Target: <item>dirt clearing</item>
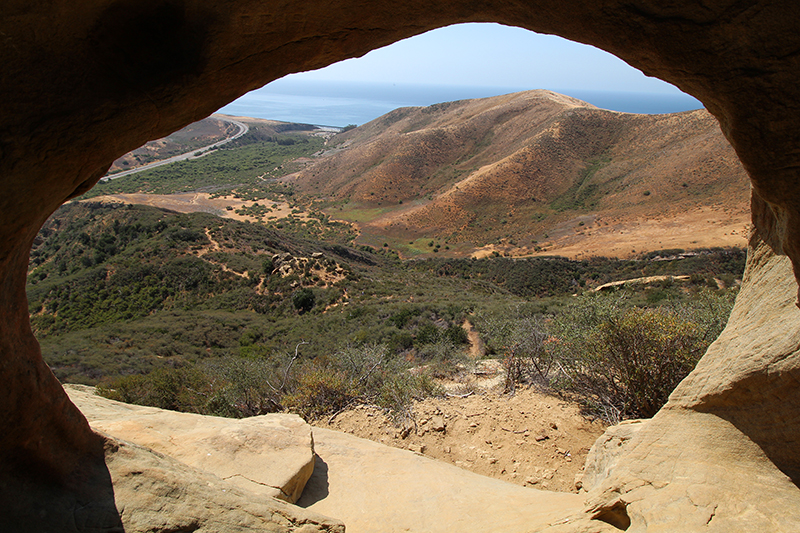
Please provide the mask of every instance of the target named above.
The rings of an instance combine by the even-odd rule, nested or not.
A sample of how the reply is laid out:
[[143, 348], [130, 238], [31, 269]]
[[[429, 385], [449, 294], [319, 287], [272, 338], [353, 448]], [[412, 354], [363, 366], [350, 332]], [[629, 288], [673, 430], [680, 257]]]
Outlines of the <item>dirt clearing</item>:
[[[576, 404], [529, 389], [520, 388], [514, 396], [501, 394], [491, 386], [497, 382], [497, 374], [484, 371], [480, 374], [490, 388], [476, 388], [466, 397], [456, 393], [440, 398], [430, 398], [413, 404], [413, 418], [397, 424], [381, 409], [375, 406], [358, 406], [338, 414], [333, 419], [319, 420], [315, 425], [345, 432], [391, 446], [411, 450], [480, 474], [525, 486], [554, 491], [574, 492], [576, 475], [580, 473], [590, 447], [606, 428], [603, 423], [585, 418]], [[499, 370], [498, 365], [488, 362], [487, 366]]]

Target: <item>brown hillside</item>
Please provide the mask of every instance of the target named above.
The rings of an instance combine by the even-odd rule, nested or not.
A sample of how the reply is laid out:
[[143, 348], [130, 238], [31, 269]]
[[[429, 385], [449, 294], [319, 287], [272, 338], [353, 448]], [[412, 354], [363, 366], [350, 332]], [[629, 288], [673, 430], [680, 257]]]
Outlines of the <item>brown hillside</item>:
[[236, 127], [229, 123], [212, 117], [204, 119], [191, 124], [180, 130], [164, 138], [148, 142], [141, 147], [126, 154], [114, 161], [108, 172], [129, 170], [151, 162], [165, 159], [224, 139], [233, 132], [237, 131]]
[[399, 248], [420, 237], [440, 238], [462, 253], [489, 246], [516, 254], [561, 251], [570, 255], [593, 252], [575, 244], [575, 235], [607, 235], [597, 247], [608, 256], [608, 240], [627, 233], [631, 248], [626, 245], [612, 255], [628, 255], [638, 244], [629, 236], [644, 224], [670, 225], [669, 234], [659, 241], [644, 233], [637, 248], [692, 247], [700, 223], [726, 229], [708, 234], [730, 244], [729, 233], [741, 234], [747, 219], [749, 188], [747, 176], [720, 131], [716, 120], [704, 110], [664, 115], [634, 115], [599, 109], [578, 100], [547, 91], [530, 91], [491, 98], [439, 104], [425, 108], [402, 108], [331, 140], [331, 148], [313, 165], [291, 177], [301, 191], [329, 202], [331, 214], [360, 223], [363, 241], [372, 244], [387, 239]]

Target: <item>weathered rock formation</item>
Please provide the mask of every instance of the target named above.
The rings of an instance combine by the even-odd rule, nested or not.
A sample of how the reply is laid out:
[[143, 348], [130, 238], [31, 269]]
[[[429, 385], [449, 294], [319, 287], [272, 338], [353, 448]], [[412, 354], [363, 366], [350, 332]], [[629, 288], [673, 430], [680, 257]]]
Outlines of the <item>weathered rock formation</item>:
[[314, 447], [311, 427], [298, 416], [289, 414], [274, 414], [247, 418], [240, 420], [167, 411], [160, 409], [126, 404], [98, 397], [92, 387], [69, 385], [67, 389], [71, 399], [88, 419], [93, 429], [118, 439], [123, 439], [171, 457], [188, 465], [213, 474], [241, 488], [271, 498], [276, 498], [292, 503], [297, 501], [314, 469]]
[[776, 255], [756, 234], [751, 241], [744, 282], [727, 327], [690, 375], [676, 389], [663, 409], [629, 436], [616, 456], [596, 459], [590, 473], [586, 509], [571, 518], [569, 526], [563, 524], [553, 528], [552, 532], [591, 531], [591, 522], [601, 520], [632, 532], [653, 531], [755, 531], [788, 532], [800, 530], [800, 500], [797, 420], [800, 407], [798, 396], [798, 347], [800, 343], [800, 311], [796, 306], [796, 291], [790, 259]]
[[334, 514], [345, 522], [348, 533], [449, 533], [453, 532], [488, 533], [502, 533], [536, 531], [574, 511], [580, 510], [582, 497], [576, 494], [541, 491], [479, 475], [407, 450], [402, 450], [328, 429], [314, 428], [315, 446], [319, 455], [318, 465], [299, 504], [311, 510], [328, 515]]
[[[172, 412], [159, 409], [125, 404], [97, 396], [92, 387], [68, 386], [69, 395], [90, 421], [94, 430], [110, 436], [106, 445], [106, 461], [116, 500], [125, 504], [119, 506], [119, 518], [126, 531], [201, 531], [210, 533], [263, 532], [341, 532], [344, 528], [340, 522], [273, 500], [273, 498], [294, 502], [299, 498], [314, 468], [314, 451], [311, 427], [295, 415], [269, 415], [239, 420]], [[105, 531], [109, 527], [99, 522], [92, 513], [78, 512], [75, 530]], [[26, 522], [18, 531], [54, 530], [71, 530], [60, 525]], [[112, 505], [111, 519], [117, 513]], [[52, 506], [42, 505], [46, 513]], [[56, 509], [63, 513], [69, 509]]]
[[611, 471], [617, 466], [619, 458], [628, 450], [628, 445], [631, 440], [647, 422], [647, 420], [626, 420], [614, 426], [609, 427], [602, 436], [597, 439], [587, 455], [583, 471], [576, 476], [576, 487], [584, 492], [596, 487], [604, 480], [608, 478]]
[[[205, 116], [249, 90], [288, 73], [320, 67], [439, 26], [465, 21], [493, 21], [559, 35], [608, 50], [648, 74], [667, 80], [700, 99], [716, 117], [752, 179], [755, 234], [747, 278], [729, 329], [673, 397], [672, 402], [638, 434], [609, 477], [591, 492], [590, 513], [622, 526], [630, 518], [632, 530], [718, 529], [797, 529], [798, 489], [797, 439], [800, 434], [797, 345], [800, 320], [792, 295], [798, 290], [789, 268], [800, 271], [800, 19], [800, 6], [792, 0], [731, 1], [591, 0], [435, 0], [382, 3], [346, 0], [332, 2], [257, 0], [190, 1], [186, 0], [9, 0], [0, 16], [0, 171], [3, 193], [0, 197], [0, 397], [0, 507], [6, 524], [23, 523], [26, 531], [47, 530], [46, 522], [67, 530], [121, 528], [118, 508], [126, 508], [130, 492], [112, 487], [105, 453], [113, 465], [131, 450], [93, 433], [44, 363], [28, 322], [25, 288], [28, 249], [39, 227], [60, 203], [92, 187], [113, 160], [128, 151]], [[714, 473], [726, 463], [725, 475]]]

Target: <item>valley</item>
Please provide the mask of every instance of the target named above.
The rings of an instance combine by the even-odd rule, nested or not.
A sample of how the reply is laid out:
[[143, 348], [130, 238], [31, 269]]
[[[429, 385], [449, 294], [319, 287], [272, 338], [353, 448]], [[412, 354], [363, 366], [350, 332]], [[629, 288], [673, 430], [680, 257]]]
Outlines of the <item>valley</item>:
[[[280, 212], [264, 217], [244, 212], [262, 200], [285, 202], [296, 212], [317, 213], [350, 225], [357, 234], [354, 244], [390, 248], [405, 258], [424, 257], [434, 253], [457, 257], [482, 257], [496, 253], [513, 257], [556, 255], [574, 258], [597, 256], [626, 257], [659, 249], [746, 245], [749, 223], [749, 185], [746, 175], [715, 121], [705, 110], [665, 115], [632, 115], [598, 109], [577, 100], [541, 90], [491, 98], [399, 109], [361, 127], [339, 133], [306, 125], [293, 125], [238, 117], [253, 130], [238, 150], [223, 150], [205, 157], [207, 161], [181, 167], [182, 175], [199, 172], [200, 178], [187, 182], [172, 171], [147, 173], [147, 178], [113, 186], [101, 183], [90, 195], [114, 194], [117, 201], [142, 202], [170, 209], [209, 211], [235, 218], [237, 211], [260, 223], [285, 217]], [[285, 134], [288, 143], [265, 152], [263, 141]], [[189, 206], [175, 193], [196, 193]], [[120, 194], [159, 194], [149, 198]], [[442, 244], [433, 253], [429, 243]], [[221, 182], [219, 171], [230, 177]]]
[[[248, 132], [201, 156], [104, 182], [58, 211], [44, 226], [31, 252], [28, 293], [33, 328], [47, 362], [61, 381], [92, 385], [109, 398], [187, 412], [234, 417], [290, 410], [317, 424], [420, 453], [482, 474], [530, 487], [572, 492], [589, 447], [610, 422], [652, 414], [647, 407], [630, 407], [628, 399], [597, 403], [603, 383], [580, 373], [585, 366], [565, 342], [591, 355], [590, 335], [602, 335], [610, 323], [633, 323], [633, 332], [666, 327], [666, 340], [700, 353], [722, 328], [741, 280], [748, 223], [748, 180], [709, 114], [701, 111], [659, 116], [615, 114], [554, 93], [536, 91], [486, 99], [402, 109], [348, 131], [238, 117]], [[167, 157], [183, 143], [208, 143], [231, 133], [218, 118], [144, 149], [153, 159]], [[685, 376], [697, 358], [694, 354], [674, 372]], [[621, 284], [640, 277], [649, 283]], [[579, 323], [591, 314], [601, 321]]]

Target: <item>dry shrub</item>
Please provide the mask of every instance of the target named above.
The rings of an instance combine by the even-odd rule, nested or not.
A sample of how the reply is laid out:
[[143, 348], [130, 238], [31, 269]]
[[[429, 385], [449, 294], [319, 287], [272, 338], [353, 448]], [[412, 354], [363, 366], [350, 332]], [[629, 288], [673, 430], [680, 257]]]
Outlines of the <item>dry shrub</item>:
[[291, 392], [283, 397], [283, 405], [288, 410], [299, 414], [305, 418], [311, 420], [319, 418], [324, 415], [336, 412], [344, 408], [359, 396], [351, 381], [344, 372], [315, 365], [307, 365], [311, 368], [304, 368]]
[[620, 301], [607, 297], [585, 298], [559, 315], [553, 323], [553, 330], [557, 341], [548, 345], [560, 371], [553, 381], [554, 387], [576, 393], [588, 408], [613, 423], [625, 418], [651, 417], [663, 406], [678, 383], [690, 373], [711, 342], [719, 335], [730, 313], [732, 298], [725, 296], [706, 295], [696, 302], [678, 307], [641, 308], [623, 306]]

